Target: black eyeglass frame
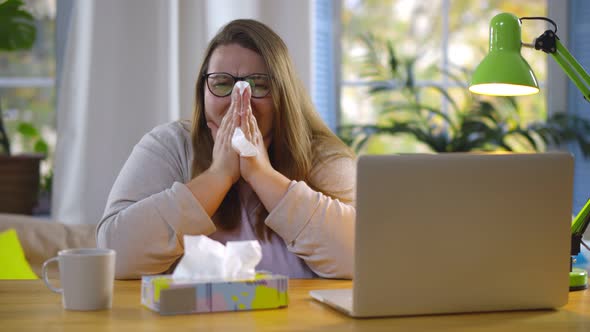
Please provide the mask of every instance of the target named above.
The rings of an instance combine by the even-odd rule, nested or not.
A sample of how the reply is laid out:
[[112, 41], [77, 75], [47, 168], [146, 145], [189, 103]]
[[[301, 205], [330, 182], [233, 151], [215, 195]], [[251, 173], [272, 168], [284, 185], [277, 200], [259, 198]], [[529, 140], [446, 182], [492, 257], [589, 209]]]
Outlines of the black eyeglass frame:
[[[213, 92], [209, 85], [209, 81], [208, 80], [209, 76], [214, 75], [224, 74], [230, 76], [234, 80], [233, 85], [239, 81], [247, 81], [248, 78], [252, 76], [264, 76], [268, 79], [270, 84], [271, 76], [263, 73], [253, 73], [242, 77], [238, 77], [226, 72], [213, 72], [211, 73], [207, 73], [203, 74], [203, 78], [205, 79], [205, 83], [208, 89], [214, 96], [219, 97], [226, 97], [232, 94], [233, 89], [229, 91], [226, 95], [219, 95]], [[256, 97], [252, 95], [251, 97], [257, 99], [266, 98], [269, 94], [271, 89], [269, 85], [268, 92], [264, 96], [260, 96]]]

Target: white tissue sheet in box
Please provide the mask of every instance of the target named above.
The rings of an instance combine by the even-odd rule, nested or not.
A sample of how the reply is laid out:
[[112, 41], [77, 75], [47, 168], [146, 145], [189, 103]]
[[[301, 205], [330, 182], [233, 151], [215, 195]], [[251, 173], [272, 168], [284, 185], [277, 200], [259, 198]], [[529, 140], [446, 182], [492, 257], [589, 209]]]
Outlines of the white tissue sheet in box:
[[191, 236], [185, 234], [183, 238], [184, 254], [174, 271], [172, 277], [177, 280], [185, 279], [194, 280], [236, 280], [253, 279], [255, 276], [255, 269], [262, 258], [262, 253], [259, 241], [228, 241], [225, 245], [206, 236], [202, 235]]

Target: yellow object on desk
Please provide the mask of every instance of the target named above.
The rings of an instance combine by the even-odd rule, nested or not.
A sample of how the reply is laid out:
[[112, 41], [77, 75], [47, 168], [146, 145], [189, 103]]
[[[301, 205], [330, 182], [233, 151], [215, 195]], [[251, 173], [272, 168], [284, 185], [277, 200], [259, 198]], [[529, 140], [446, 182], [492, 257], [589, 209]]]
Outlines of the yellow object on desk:
[[37, 275], [32, 270], [26, 259], [16, 231], [13, 228], [0, 233], [0, 279], [38, 279]]

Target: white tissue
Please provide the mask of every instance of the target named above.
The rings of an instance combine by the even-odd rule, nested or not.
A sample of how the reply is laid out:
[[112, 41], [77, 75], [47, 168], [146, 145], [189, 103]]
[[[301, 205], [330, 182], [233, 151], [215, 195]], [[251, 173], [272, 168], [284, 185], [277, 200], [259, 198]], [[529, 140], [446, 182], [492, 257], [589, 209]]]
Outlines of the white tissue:
[[248, 82], [244, 81], [239, 81], [235, 83], [234, 88], [238, 88], [239, 90], [240, 95], [243, 95], [244, 90], [250, 86]]
[[255, 268], [262, 258], [261, 248], [258, 241], [228, 241], [226, 246], [203, 235], [195, 236], [184, 235], [184, 241], [185, 253], [172, 274], [173, 279], [180, 280], [240, 280], [253, 279], [255, 276]]
[[[232, 148], [243, 157], [253, 157], [257, 155], [257, 151], [254, 145], [250, 141], [246, 139], [245, 135], [239, 127], [235, 129], [231, 140]], [[244, 81], [239, 81], [235, 83], [234, 88], [239, 90], [240, 95], [244, 95], [243, 94], [244, 89], [250, 88], [250, 84]]]
[[256, 148], [250, 141], [246, 139], [245, 135], [241, 129], [241, 128], [237, 127], [234, 132], [231, 140], [232, 148], [243, 157], [251, 157], [256, 156], [258, 152], [257, 152]]

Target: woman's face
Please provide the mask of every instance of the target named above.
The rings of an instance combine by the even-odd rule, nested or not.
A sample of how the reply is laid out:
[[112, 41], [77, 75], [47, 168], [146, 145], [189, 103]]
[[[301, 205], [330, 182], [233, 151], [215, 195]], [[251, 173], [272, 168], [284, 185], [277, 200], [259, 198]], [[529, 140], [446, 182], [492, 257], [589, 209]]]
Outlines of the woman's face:
[[[266, 66], [261, 56], [253, 51], [242, 47], [236, 44], [230, 44], [217, 47], [211, 55], [208, 68], [207, 74], [212, 73], [225, 72], [237, 77], [244, 77], [253, 74], [268, 74]], [[273, 111], [273, 102], [270, 92], [266, 97], [260, 98], [251, 98], [251, 108], [263, 136], [266, 147], [270, 145], [272, 137]], [[212, 122], [219, 127], [224, 116], [229, 109], [231, 101], [231, 95], [220, 97], [214, 95], [207, 87], [206, 81], [204, 85], [204, 97], [205, 114], [206, 120]]]

